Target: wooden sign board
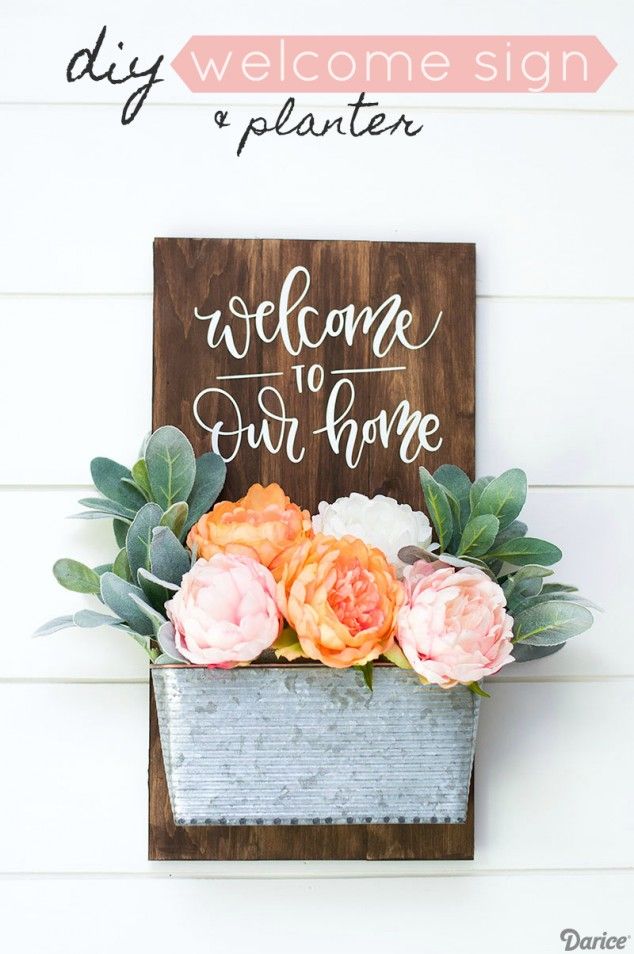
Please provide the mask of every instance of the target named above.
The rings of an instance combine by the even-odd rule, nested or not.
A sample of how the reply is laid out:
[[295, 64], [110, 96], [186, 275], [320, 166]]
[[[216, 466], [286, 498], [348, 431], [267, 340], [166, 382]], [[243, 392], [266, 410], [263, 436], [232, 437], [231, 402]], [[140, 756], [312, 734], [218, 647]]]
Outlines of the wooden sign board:
[[[241, 498], [252, 483], [278, 482], [294, 501], [314, 513], [320, 500], [331, 501], [352, 491], [388, 494], [421, 510], [423, 503], [417, 467], [433, 470], [443, 463], [455, 463], [473, 477], [475, 461], [475, 247], [470, 244], [208, 239], [156, 239], [154, 247], [154, 331], [153, 428], [173, 423], [187, 434], [197, 454], [213, 449], [229, 462], [224, 498]], [[152, 700], [151, 704], [149, 859], [200, 859], [473, 858], [473, 795], [466, 824], [215, 828], [175, 827], [170, 809]]]

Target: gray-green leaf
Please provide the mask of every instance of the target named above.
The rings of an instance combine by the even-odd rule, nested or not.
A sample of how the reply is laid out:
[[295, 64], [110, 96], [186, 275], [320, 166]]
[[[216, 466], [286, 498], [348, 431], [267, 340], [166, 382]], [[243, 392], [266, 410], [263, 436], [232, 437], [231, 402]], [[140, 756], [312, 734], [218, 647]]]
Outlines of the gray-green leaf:
[[180, 586], [183, 576], [190, 570], [190, 559], [188, 551], [184, 548], [170, 529], [166, 527], [158, 526], [152, 533], [150, 556], [151, 561], [150, 566], [152, 574], [159, 578]]
[[113, 572], [122, 579], [132, 582], [132, 577], [128, 557], [127, 550], [124, 548], [119, 551], [116, 557], [112, 567]]
[[536, 564], [548, 566], [559, 561], [562, 556], [561, 550], [549, 542], [537, 538], [521, 537], [505, 542], [500, 546], [492, 549], [487, 555], [487, 559], [498, 559], [516, 566], [524, 566], [530, 564]]
[[100, 575], [89, 567], [78, 561], [71, 559], [64, 558], [56, 561], [53, 567], [53, 572], [58, 582], [65, 588], [74, 592], [94, 594], [100, 594]]
[[434, 479], [426, 468], [421, 467], [419, 471], [421, 483], [430, 519], [434, 525], [440, 545], [443, 550], [449, 546], [453, 532], [453, 519], [451, 509], [445, 488]]
[[508, 601], [517, 600], [527, 596], [531, 596], [536, 595], [541, 592], [544, 578], [553, 575], [553, 571], [546, 567], [533, 564], [527, 564], [515, 572], [506, 582], [503, 587]]
[[488, 483], [483, 489], [475, 506], [472, 510], [472, 517], [483, 514], [492, 514], [498, 518], [500, 529], [504, 530], [520, 513], [525, 503], [527, 491], [527, 483], [526, 474], [521, 469], [515, 468], [506, 471]]
[[212, 452], [204, 454], [196, 460], [196, 470], [194, 482], [188, 498], [189, 513], [184, 532], [189, 532], [192, 526], [199, 520], [202, 515], [210, 510], [221, 491], [226, 479], [226, 463], [220, 456]]
[[113, 530], [116, 542], [119, 549], [124, 548], [126, 544], [126, 538], [130, 523], [116, 518], [113, 522]]
[[135, 512], [145, 501], [142, 493], [135, 486], [124, 483], [124, 479], [131, 479], [131, 473], [128, 468], [106, 457], [96, 457], [91, 462], [90, 468], [93, 481], [97, 489], [106, 497]]
[[73, 620], [75, 625], [82, 628], [93, 628], [105, 625], [110, 626], [119, 626], [123, 621], [118, 617], [93, 611], [93, 610], [84, 609], [74, 613]]
[[153, 628], [151, 623], [132, 598], [132, 594], [142, 600], [144, 599], [142, 590], [133, 584], [121, 579], [113, 573], [106, 573], [101, 579], [101, 595], [104, 602], [118, 617], [130, 625], [131, 629], [142, 635], [153, 635]]
[[148, 618], [152, 625], [155, 636], [166, 621], [166, 617], [157, 610], [147, 604], [144, 599], [138, 598], [135, 594], [131, 594], [131, 599], [135, 602], [142, 613]]
[[160, 428], [152, 434], [148, 442], [145, 453], [149, 481], [153, 498], [166, 512], [175, 502], [187, 500], [193, 486], [196, 472], [195, 457], [191, 444], [183, 433], [175, 427], [169, 425]]
[[182, 663], [187, 661], [176, 647], [175, 640], [175, 634], [173, 624], [168, 620], [159, 630], [157, 636], [157, 641], [163, 654], [169, 656], [171, 660]]
[[51, 635], [56, 632], [73, 627], [74, 625], [74, 619], [72, 615], [67, 615], [65, 616], [57, 617], [41, 625], [33, 634], [34, 638]]
[[98, 513], [130, 520], [134, 518], [135, 514], [135, 510], [117, 502], [103, 497], [81, 498], [78, 502], [90, 510]]
[[470, 504], [471, 512], [473, 513], [478, 503], [480, 497], [484, 490], [494, 479], [492, 476], [484, 476], [477, 479], [472, 485], [470, 491]]
[[131, 473], [134, 481], [147, 500], [151, 500], [151, 489], [146, 461], [142, 458], [133, 465]]
[[517, 642], [540, 646], [549, 646], [558, 644], [589, 629], [593, 622], [592, 614], [586, 608], [570, 602], [554, 600], [526, 609], [515, 617], [513, 629]]
[[499, 529], [499, 520], [491, 514], [484, 514], [470, 517], [463, 531], [458, 548], [458, 555], [463, 556], [478, 556], [486, 553], [491, 547]]
[[152, 537], [152, 532], [160, 523], [163, 513], [161, 507], [155, 503], [147, 503], [138, 512], [128, 532], [126, 540], [126, 547], [132, 579], [136, 579], [137, 572], [140, 567], [151, 568], [150, 557], [150, 548]]
[[434, 473], [434, 479], [445, 487], [453, 496], [459, 505], [460, 511], [460, 526], [464, 527], [468, 521], [470, 510], [470, 491], [472, 483], [467, 474], [457, 466], [448, 464], [443, 464]]
[[179, 501], [171, 506], [163, 515], [161, 519], [160, 525], [165, 526], [170, 528], [178, 539], [182, 539], [182, 535], [187, 521], [188, 513], [188, 504], [183, 501]]
[[518, 538], [526, 535], [528, 528], [526, 524], [518, 520], [516, 520], [511, 522], [505, 529], [499, 532], [494, 542], [493, 547], [495, 548], [509, 540]]
[[564, 647], [565, 643], [563, 642], [552, 646], [535, 646], [523, 643], [516, 643], [513, 647], [513, 655], [514, 661], [519, 663], [531, 661], [546, 656], [556, 653]]

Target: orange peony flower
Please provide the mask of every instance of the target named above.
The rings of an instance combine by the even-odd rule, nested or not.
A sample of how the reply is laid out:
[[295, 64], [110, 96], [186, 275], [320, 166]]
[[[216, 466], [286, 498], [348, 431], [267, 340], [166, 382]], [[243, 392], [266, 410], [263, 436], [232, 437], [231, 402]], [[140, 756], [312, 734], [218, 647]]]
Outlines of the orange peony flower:
[[214, 554], [220, 552], [245, 555], [254, 558], [267, 567], [286, 547], [312, 535], [310, 514], [290, 501], [278, 484], [273, 483], [265, 487], [259, 484], [252, 485], [245, 496], [236, 502], [224, 501], [216, 504], [210, 513], [203, 515], [190, 531], [187, 538], [187, 545], [191, 548], [197, 546], [197, 556], [208, 559]]
[[278, 602], [284, 616], [297, 633], [300, 645], [305, 655], [335, 669], [362, 665], [390, 649], [393, 644], [397, 613], [404, 599], [402, 585], [382, 552], [351, 536], [336, 539], [317, 532], [313, 539], [301, 541], [278, 556], [270, 568], [278, 584]]

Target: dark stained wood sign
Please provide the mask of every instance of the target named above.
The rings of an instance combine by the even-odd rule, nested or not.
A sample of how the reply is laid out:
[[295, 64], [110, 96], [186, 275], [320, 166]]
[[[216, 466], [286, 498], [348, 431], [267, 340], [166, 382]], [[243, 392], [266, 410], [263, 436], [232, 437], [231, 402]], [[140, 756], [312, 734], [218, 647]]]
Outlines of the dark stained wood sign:
[[[443, 463], [456, 463], [473, 477], [475, 461], [475, 248], [472, 244], [169, 238], [154, 240], [154, 331], [153, 428], [173, 423], [187, 434], [198, 454], [214, 449], [228, 461], [228, 478], [222, 496], [237, 500], [253, 482], [279, 482], [293, 500], [314, 513], [320, 500], [331, 501], [352, 491], [387, 494], [420, 510], [424, 504], [417, 471], [421, 464], [433, 471]], [[150, 779], [150, 859], [466, 858], [473, 857], [473, 805], [466, 825], [398, 825], [250, 828], [176, 828], [172, 821], [154, 717], [151, 722]]]

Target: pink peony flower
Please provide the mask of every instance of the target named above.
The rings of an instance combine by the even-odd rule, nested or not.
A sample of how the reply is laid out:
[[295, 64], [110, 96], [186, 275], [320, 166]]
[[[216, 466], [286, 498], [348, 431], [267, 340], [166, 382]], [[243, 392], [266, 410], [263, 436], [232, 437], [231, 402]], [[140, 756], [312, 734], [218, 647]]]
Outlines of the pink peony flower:
[[229, 668], [252, 661], [273, 643], [280, 633], [281, 617], [276, 600], [276, 584], [271, 572], [251, 557], [216, 552], [210, 559], [199, 559], [183, 578], [181, 587], [172, 599], [166, 603], [166, 612], [174, 627], [176, 647], [185, 658], [193, 663], [214, 667]]
[[452, 567], [419, 561], [405, 571], [406, 600], [399, 612], [396, 639], [408, 661], [419, 675], [429, 682], [445, 688], [477, 681], [496, 672], [503, 666], [513, 661], [511, 640], [513, 620], [505, 611], [506, 600], [501, 587], [478, 568], [464, 568], [457, 571]]

